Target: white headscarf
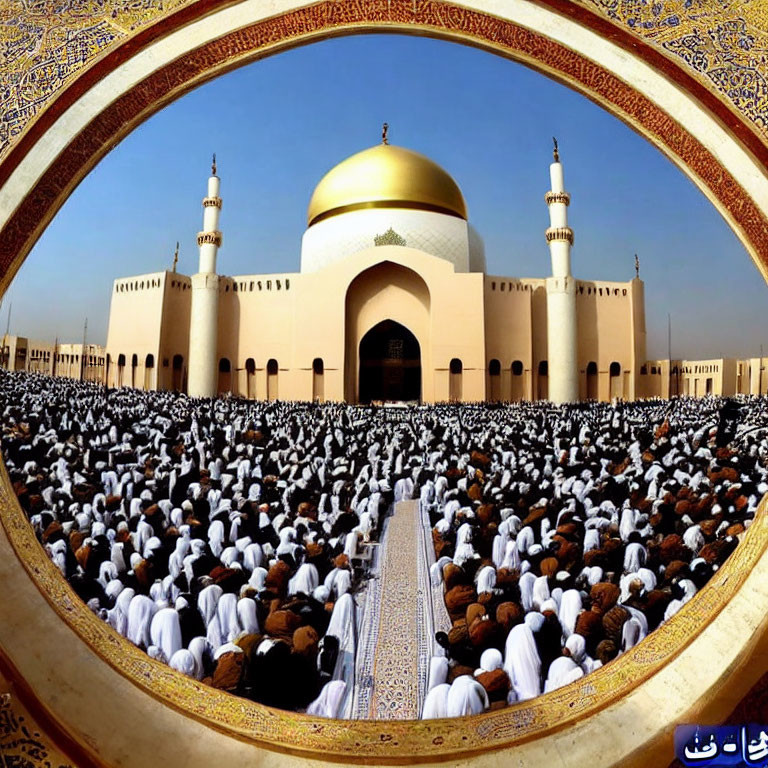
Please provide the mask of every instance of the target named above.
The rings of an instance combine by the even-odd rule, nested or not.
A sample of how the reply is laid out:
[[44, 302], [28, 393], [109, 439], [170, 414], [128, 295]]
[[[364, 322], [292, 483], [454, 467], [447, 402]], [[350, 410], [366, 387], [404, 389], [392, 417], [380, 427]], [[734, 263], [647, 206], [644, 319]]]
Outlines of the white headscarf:
[[189, 677], [196, 678], [197, 665], [195, 657], [188, 649], [180, 649], [170, 658], [169, 665], [172, 669], [176, 670]]
[[319, 584], [319, 575], [316, 566], [311, 563], [303, 563], [297, 570], [294, 576], [289, 580], [288, 589], [288, 594], [293, 595], [298, 593], [302, 593], [308, 596], [312, 594]]
[[449, 664], [448, 659], [444, 656], [432, 656], [430, 663], [428, 690], [430, 690], [436, 686], [446, 682], [449, 669]]
[[198, 680], [202, 680], [204, 673], [204, 657], [209, 653], [210, 649], [206, 637], [198, 636], [191, 640], [188, 647], [195, 660], [195, 668], [194, 677]]
[[257, 607], [255, 601], [251, 598], [243, 597], [238, 600], [237, 607], [238, 618], [243, 631], [249, 634], [256, 634], [260, 632], [257, 614]]
[[200, 613], [206, 626], [208, 626], [216, 614], [216, 610], [219, 600], [223, 594], [223, 590], [220, 586], [212, 584], [201, 590], [197, 599], [197, 605]]
[[508, 634], [505, 646], [504, 667], [519, 701], [536, 697], [541, 693], [540, 678], [541, 662], [536, 645], [533, 633], [527, 624], [523, 623], [513, 627]]
[[563, 636], [563, 640], [565, 640], [574, 633], [576, 623], [578, 616], [582, 609], [582, 598], [580, 592], [574, 589], [569, 589], [564, 592], [562, 596], [558, 617], [562, 627]]
[[136, 645], [141, 647], [148, 648], [150, 644], [150, 626], [153, 617], [158, 608], [154, 601], [149, 597], [145, 595], [135, 595], [130, 603], [128, 615], [127, 638]]
[[217, 604], [217, 614], [221, 636], [224, 642], [232, 642], [242, 631], [238, 614], [238, 597], [232, 593], [225, 593], [220, 598]]
[[447, 709], [448, 696], [451, 689], [451, 685], [447, 683], [442, 683], [429, 690], [425, 699], [421, 717], [423, 719], [444, 718], [448, 716]]
[[166, 664], [170, 661], [174, 654], [182, 648], [182, 640], [178, 612], [173, 608], [163, 608], [155, 613], [150, 626], [150, 637], [152, 644], [161, 649]]
[[309, 715], [331, 718], [336, 718], [340, 716], [342, 702], [345, 696], [347, 685], [343, 680], [332, 680], [325, 685], [317, 698], [308, 707], [306, 713]]
[[554, 690], [570, 683], [584, 676], [584, 671], [572, 658], [565, 656], [560, 656], [551, 663], [548, 672], [547, 678], [545, 683], [544, 692], [548, 692]]
[[489, 707], [489, 700], [484, 687], [470, 675], [461, 675], [454, 680], [448, 693], [446, 707], [448, 717], [457, 717], [481, 713]]
[[490, 672], [503, 667], [503, 657], [500, 651], [494, 648], [489, 648], [482, 653], [480, 660], [480, 669], [484, 672]]
[[116, 600], [114, 609], [108, 611], [108, 622], [117, 632], [123, 636], [127, 636], [129, 607], [132, 600], [135, 595], [135, 590], [131, 588], [126, 588], [121, 591]]

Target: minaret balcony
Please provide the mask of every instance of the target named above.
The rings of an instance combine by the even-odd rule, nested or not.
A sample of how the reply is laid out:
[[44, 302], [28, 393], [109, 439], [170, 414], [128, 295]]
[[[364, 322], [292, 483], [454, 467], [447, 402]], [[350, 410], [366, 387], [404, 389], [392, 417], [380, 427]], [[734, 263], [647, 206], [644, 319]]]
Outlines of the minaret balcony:
[[205, 197], [202, 201], [203, 208], [214, 207], [221, 209], [222, 207], [222, 199], [217, 196], [213, 197]]
[[211, 244], [220, 247], [222, 242], [222, 233], [219, 231], [213, 231], [211, 232], [199, 232], [197, 236], [197, 245], [201, 246], [204, 244]]
[[570, 197], [569, 193], [565, 192], [556, 192], [548, 191], [545, 196], [546, 205], [550, 205], [554, 203], [564, 203], [567, 207], [570, 203]]
[[545, 235], [547, 243], [556, 242], [562, 242], [566, 241], [573, 245], [574, 241], [574, 235], [573, 230], [569, 227], [551, 227], [546, 230]]

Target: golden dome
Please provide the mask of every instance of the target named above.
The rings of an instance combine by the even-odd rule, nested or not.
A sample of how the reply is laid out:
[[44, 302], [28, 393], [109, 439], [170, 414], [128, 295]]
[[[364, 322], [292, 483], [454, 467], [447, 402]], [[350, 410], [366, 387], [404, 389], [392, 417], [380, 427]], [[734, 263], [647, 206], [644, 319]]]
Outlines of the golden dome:
[[338, 164], [323, 177], [315, 189], [308, 207], [308, 226], [336, 214], [367, 208], [405, 208], [434, 211], [467, 219], [466, 206], [459, 187], [449, 174], [426, 156], [402, 147], [385, 144], [381, 144], [355, 154]]

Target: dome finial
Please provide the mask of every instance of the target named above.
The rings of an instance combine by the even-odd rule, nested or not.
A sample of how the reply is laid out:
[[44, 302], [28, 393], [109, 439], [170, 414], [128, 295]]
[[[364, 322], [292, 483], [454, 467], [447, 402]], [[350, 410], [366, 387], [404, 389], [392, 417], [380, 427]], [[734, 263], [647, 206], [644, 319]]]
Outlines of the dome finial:
[[388, 145], [388, 135], [387, 137], [389, 127], [387, 122], [384, 122], [382, 126], [382, 144], [384, 145]]
[[553, 152], [554, 162], [559, 162], [560, 160], [558, 148], [558, 144], [557, 140], [554, 136], [553, 138], [553, 142], [554, 146]]
[[211, 171], [211, 175], [216, 177], [217, 173], [216, 155], [217, 154], [213, 153]]

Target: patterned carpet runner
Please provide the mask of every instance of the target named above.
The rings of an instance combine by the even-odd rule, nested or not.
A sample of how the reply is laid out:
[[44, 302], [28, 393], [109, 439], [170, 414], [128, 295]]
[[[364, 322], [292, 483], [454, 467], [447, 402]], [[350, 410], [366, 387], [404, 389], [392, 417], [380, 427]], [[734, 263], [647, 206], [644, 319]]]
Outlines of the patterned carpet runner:
[[422, 516], [418, 500], [396, 503], [393, 515], [389, 518], [378, 559], [375, 578], [369, 588], [369, 598], [361, 626], [358, 666], [358, 705], [354, 716], [375, 719], [415, 719], [419, 717], [426, 691], [430, 659], [434, 651], [434, 631], [445, 627], [448, 615], [439, 615], [436, 622], [433, 614], [443, 606], [441, 590], [435, 590], [438, 599], [434, 601], [429, 579], [429, 569], [434, 559], [428, 518]]

